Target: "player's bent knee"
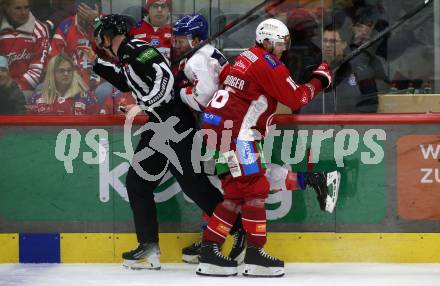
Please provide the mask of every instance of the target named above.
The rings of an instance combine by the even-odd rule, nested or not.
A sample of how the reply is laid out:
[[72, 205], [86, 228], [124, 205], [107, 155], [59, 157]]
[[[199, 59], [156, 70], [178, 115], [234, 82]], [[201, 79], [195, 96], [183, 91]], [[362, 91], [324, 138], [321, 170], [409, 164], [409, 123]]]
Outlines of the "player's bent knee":
[[225, 199], [222, 203], [225, 208], [230, 211], [235, 213], [239, 213], [241, 209], [239, 203], [233, 200], [227, 199]]
[[265, 203], [266, 199], [264, 198], [252, 198], [254, 199], [247, 200], [245, 201], [245, 205], [248, 206], [260, 208], [264, 208], [265, 207]]

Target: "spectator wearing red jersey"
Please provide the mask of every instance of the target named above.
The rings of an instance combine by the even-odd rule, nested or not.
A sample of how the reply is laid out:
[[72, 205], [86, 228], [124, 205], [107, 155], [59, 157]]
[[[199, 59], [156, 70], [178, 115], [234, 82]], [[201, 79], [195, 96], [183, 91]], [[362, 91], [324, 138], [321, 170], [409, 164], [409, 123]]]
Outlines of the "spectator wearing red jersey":
[[49, 58], [52, 58], [62, 52], [72, 58], [74, 63], [79, 70], [85, 82], [93, 89], [99, 82], [99, 77], [92, 72], [92, 65], [84, 54], [82, 50], [78, 49], [79, 46], [91, 46], [93, 41], [93, 19], [99, 16], [100, 0], [75, 0], [76, 14], [69, 17], [62, 21], [58, 27], [51, 43], [51, 50]]
[[36, 92], [32, 97], [28, 106], [28, 113], [35, 114], [52, 114], [63, 115], [72, 114], [76, 115], [91, 114], [97, 114], [100, 109], [95, 96], [88, 91], [88, 86], [85, 84], [80, 75], [75, 69], [75, 67], [71, 59], [64, 55], [58, 55], [50, 60], [45, 80], [44, 81], [42, 91]]
[[158, 50], [168, 59], [170, 59], [171, 43], [171, 17], [170, 13], [171, 7], [171, 0], [146, 0], [145, 11], [146, 14], [143, 20], [139, 22], [140, 23], [129, 32], [134, 38], [143, 40]]
[[4, 0], [1, 4], [1, 8], [4, 16], [0, 24], [0, 54], [5, 55], [8, 59], [9, 69], [10, 75], [14, 80], [22, 91], [27, 95], [32, 94], [32, 90], [40, 83], [40, 79], [46, 61], [49, 44], [47, 27], [36, 19], [30, 11], [30, 0]]

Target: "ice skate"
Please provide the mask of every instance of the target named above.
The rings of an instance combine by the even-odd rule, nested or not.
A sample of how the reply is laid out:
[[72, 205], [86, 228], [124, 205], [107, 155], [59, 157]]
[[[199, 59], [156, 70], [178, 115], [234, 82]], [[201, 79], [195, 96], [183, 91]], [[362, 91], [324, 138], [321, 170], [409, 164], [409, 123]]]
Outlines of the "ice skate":
[[305, 181], [306, 185], [311, 187], [315, 190], [320, 207], [321, 210], [331, 213], [333, 212], [337, 202], [341, 176], [339, 172], [335, 171], [330, 173], [323, 172], [305, 173]]
[[240, 229], [233, 233], [232, 232], [233, 240], [233, 244], [230, 252], [228, 256], [233, 260], [237, 261], [238, 265], [242, 264], [244, 260], [246, 249], [246, 234], [244, 230]]
[[124, 267], [129, 269], [136, 270], [148, 269], [157, 270], [161, 269], [160, 260], [160, 251], [159, 247], [157, 243], [145, 243], [139, 245], [136, 249], [126, 252], [122, 254], [122, 258], [124, 259], [123, 264]]
[[250, 246], [246, 248], [246, 253], [244, 261], [245, 266], [243, 274], [244, 276], [255, 277], [280, 277], [284, 275], [284, 262], [267, 254], [264, 249], [259, 247], [254, 246]]
[[202, 241], [198, 241], [182, 249], [182, 261], [186, 263], [192, 264], [196, 264], [199, 263], [199, 257], [201, 250]]
[[200, 262], [197, 268], [196, 272], [198, 275], [223, 277], [230, 276], [236, 276], [238, 272], [237, 271], [237, 261], [225, 256], [220, 252], [219, 247], [216, 243], [210, 242], [202, 243], [201, 253], [199, 259]]

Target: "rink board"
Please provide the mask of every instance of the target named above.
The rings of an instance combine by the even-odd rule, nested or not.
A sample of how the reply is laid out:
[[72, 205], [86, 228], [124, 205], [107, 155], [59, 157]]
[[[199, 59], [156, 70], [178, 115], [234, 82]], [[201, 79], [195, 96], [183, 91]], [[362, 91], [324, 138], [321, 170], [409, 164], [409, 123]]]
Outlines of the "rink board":
[[[290, 262], [440, 262], [440, 167], [440, 137], [439, 133], [440, 115], [398, 115], [277, 116], [275, 121], [282, 131], [305, 131], [309, 134], [301, 141], [295, 138], [287, 148], [293, 152], [300, 149], [297, 141], [309, 149], [315, 131], [330, 132], [335, 135], [322, 141], [321, 155], [315, 171], [340, 170], [342, 178], [338, 203], [335, 211], [331, 214], [320, 211], [313, 191], [271, 192], [266, 203], [269, 237], [267, 247], [268, 252]], [[114, 153], [124, 151], [123, 126], [112, 117], [66, 117], [26, 117], [0, 118], [0, 161], [8, 164], [0, 164], [0, 263], [11, 263], [27, 261], [42, 262], [58, 261], [64, 263], [119, 263], [122, 252], [136, 247], [132, 215], [124, 183], [129, 164]], [[200, 210], [184, 196], [173, 178], [167, 178], [155, 192], [161, 236], [162, 262], [181, 262], [181, 249], [197, 239], [200, 228]], [[95, 136], [97, 131], [106, 132], [109, 151], [103, 162], [86, 164], [85, 159], [90, 154], [94, 159], [99, 153], [89, 145], [90, 139], [104, 139]], [[73, 141], [78, 142], [76, 155], [72, 162], [73, 173], [67, 173], [66, 164], [60, 158], [64, 152], [57, 152], [59, 145], [74, 155]], [[348, 146], [358, 138], [357, 150], [343, 158], [343, 166], [337, 165], [337, 147]], [[272, 159], [279, 162], [285, 136], [275, 137], [274, 141]], [[366, 158], [379, 152], [373, 152], [367, 137], [385, 155], [374, 164], [364, 162]], [[58, 138], [65, 130], [76, 130], [79, 135], [63, 142]], [[290, 163], [293, 171], [306, 171], [308, 166], [306, 158], [299, 163]], [[346, 141], [336, 140], [337, 134], [354, 134], [359, 136], [348, 136]], [[386, 138], [367, 136], [371, 131], [382, 132]]]
[[[440, 263], [440, 234], [435, 233], [269, 233], [266, 248], [269, 253], [288, 262], [373, 262], [396, 263]], [[134, 234], [102, 234], [91, 233], [87, 234], [60, 234], [60, 263], [116, 263], [121, 262], [121, 253], [136, 246], [136, 239]], [[200, 237], [197, 233], [167, 233], [160, 235], [161, 261], [165, 263], [176, 263], [181, 261], [181, 249]], [[2, 234], [0, 238], [0, 263], [18, 263], [22, 259], [27, 257], [27, 253], [20, 252], [17, 234]], [[231, 243], [230, 237], [223, 248], [225, 253], [229, 251]], [[45, 257], [34, 262], [44, 262]]]

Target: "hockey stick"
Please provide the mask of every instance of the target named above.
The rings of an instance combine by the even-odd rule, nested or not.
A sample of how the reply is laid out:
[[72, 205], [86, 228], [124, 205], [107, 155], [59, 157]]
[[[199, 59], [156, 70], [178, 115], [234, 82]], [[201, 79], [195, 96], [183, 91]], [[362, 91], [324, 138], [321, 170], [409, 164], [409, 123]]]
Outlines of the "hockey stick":
[[171, 61], [173, 66], [180, 63], [181, 59], [187, 58], [196, 52], [201, 48], [224, 34], [230, 30], [234, 27], [240, 24], [246, 20], [270, 2], [275, 6], [280, 5], [287, 0], [278, 0], [274, 1], [270, 0], [266, 0], [261, 3], [257, 5], [242, 16], [236, 19], [225, 26], [223, 30], [210, 37], [206, 40], [202, 42], [175, 60]]
[[423, 3], [421, 3], [415, 7], [410, 11], [406, 14], [400, 18], [392, 25], [382, 31], [376, 35], [371, 39], [360, 46], [347, 55], [341, 60], [331, 67], [333, 74], [344, 64], [361, 53], [364, 50], [391, 32], [418, 13], [434, 1], [432, 0], [423, 0]]

